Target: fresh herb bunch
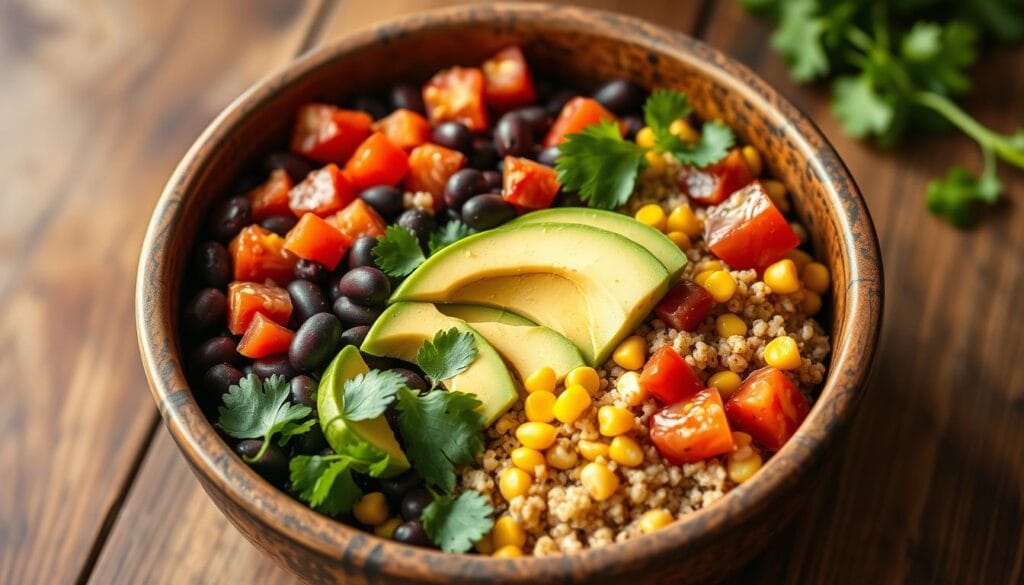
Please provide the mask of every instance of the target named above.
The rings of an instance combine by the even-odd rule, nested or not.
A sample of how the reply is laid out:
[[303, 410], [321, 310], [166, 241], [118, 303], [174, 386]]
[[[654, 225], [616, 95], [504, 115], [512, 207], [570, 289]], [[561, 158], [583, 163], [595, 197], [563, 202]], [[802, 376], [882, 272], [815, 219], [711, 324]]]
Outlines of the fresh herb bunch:
[[875, 0], [741, 0], [748, 9], [776, 20], [778, 24], [771, 43], [784, 59], [797, 82], [832, 79], [833, 111], [849, 135], [858, 138], [872, 138], [882, 145], [892, 145], [912, 131], [955, 127], [976, 141], [982, 151], [982, 171], [977, 177], [961, 166], [953, 167], [945, 178], [930, 181], [925, 193], [929, 211], [961, 228], [975, 223], [979, 209], [997, 202], [1003, 189], [995, 171], [997, 158], [1024, 169], [1024, 127], [1011, 134], [1001, 134], [982, 125], [954, 102], [972, 88], [967, 69], [976, 62], [980, 44], [991, 41], [1009, 42], [1024, 38], [1024, 0]]

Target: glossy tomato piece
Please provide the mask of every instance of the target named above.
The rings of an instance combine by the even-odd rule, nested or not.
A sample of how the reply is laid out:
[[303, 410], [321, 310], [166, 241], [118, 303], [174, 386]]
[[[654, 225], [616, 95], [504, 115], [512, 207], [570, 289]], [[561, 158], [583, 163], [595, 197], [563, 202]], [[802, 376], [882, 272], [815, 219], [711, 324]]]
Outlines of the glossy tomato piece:
[[432, 129], [427, 119], [420, 114], [407, 109], [398, 109], [386, 117], [374, 123], [373, 127], [374, 131], [381, 132], [386, 136], [391, 143], [405, 150], [409, 150], [424, 143], [429, 141]]
[[237, 281], [263, 282], [269, 279], [283, 286], [292, 280], [294, 268], [297, 258], [284, 248], [284, 238], [256, 224], [253, 224], [242, 229], [229, 245], [228, 249], [231, 254], [233, 263], [233, 279]]
[[595, 100], [590, 98], [576, 97], [568, 101], [562, 109], [559, 115], [552, 125], [542, 145], [546, 148], [559, 145], [564, 141], [566, 135], [579, 132], [588, 126], [604, 120], [614, 121], [618, 123], [618, 119]]
[[685, 165], [679, 169], [676, 179], [680, 189], [692, 202], [702, 205], [717, 205], [729, 197], [732, 193], [748, 184], [755, 179], [739, 150], [735, 148], [724, 158], [718, 162], [703, 168]]
[[408, 157], [407, 153], [401, 148], [392, 143], [382, 132], [375, 132], [358, 147], [344, 167], [344, 173], [350, 180], [356, 191], [360, 191], [373, 186], [383, 185], [392, 186], [397, 184], [405, 175], [409, 168]]
[[365, 111], [345, 110], [326, 104], [306, 104], [299, 109], [291, 140], [290, 147], [293, 152], [324, 163], [344, 164], [359, 144], [371, 134], [372, 118]]
[[526, 60], [519, 46], [512, 46], [504, 49], [496, 54], [485, 62], [482, 67], [485, 81], [484, 94], [487, 105], [499, 111], [504, 111], [535, 102], [537, 98], [532, 76], [529, 70]]
[[671, 288], [654, 309], [655, 315], [670, 327], [679, 331], [694, 331], [710, 313], [714, 303], [714, 299], [703, 287], [689, 280], [681, 280]]
[[405, 183], [406, 190], [414, 192], [420, 191], [429, 192], [434, 196], [435, 212], [443, 208], [444, 201], [443, 195], [446, 184], [451, 175], [465, 166], [467, 162], [466, 156], [457, 151], [430, 143], [426, 143], [413, 149], [409, 157], [410, 168]]
[[659, 349], [649, 358], [640, 375], [640, 385], [665, 404], [673, 404], [688, 399], [705, 387], [691, 366], [671, 347], [667, 346]]
[[257, 222], [271, 216], [290, 213], [289, 202], [289, 192], [293, 185], [291, 178], [284, 169], [274, 169], [265, 182], [251, 190], [247, 195], [251, 204], [252, 220]]
[[532, 210], [548, 208], [556, 196], [560, 186], [557, 179], [557, 172], [551, 168], [528, 159], [510, 156], [505, 156], [503, 170], [503, 186], [502, 197], [508, 202], [520, 208]]
[[727, 401], [725, 408], [728, 419], [735, 429], [750, 434], [756, 442], [766, 449], [773, 451], [779, 450], [793, 435], [810, 410], [808, 401], [793, 382], [781, 371], [772, 367], [765, 367], [750, 374], [742, 383], [740, 387]]
[[708, 388], [700, 391], [691, 398], [668, 406], [654, 413], [650, 420], [650, 438], [662, 456], [671, 463], [677, 465], [696, 462], [734, 451], [735, 445], [720, 395], [715, 388]]
[[294, 332], [266, 317], [263, 313], [257, 312], [253, 317], [237, 347], [238, 353], [249, 358], [256, 359], [287, 352], [294, 336]]
[[301, 217], [307, 213], [313, 213], [322, 217], [332, 214], [343, 208], [356, 198], [356, 190], [349, 178], [335, 164], [328, 164], [322, 168], [310, 172], [304, 180], [293, 187], [289, 193], [289, 207], [296, 216]]
[[353, 239], [344, 234], [325, 220], [311, 213], [306, 213], [288, 233], [285, 239], [284, 248], [300, 258], [321, 264], [332, 270], [336, 267], [352, 243]]
[[762, 269], [783, 257], [785, 253], [799, 244], [798, 238], [783, 215], [775, 206], [760, 182], [755, 181], [732, 195], [722, 204], [708, 210], [705, 221], [704, 238], [712, 252], [735, 269]]
[[369, 205], [361, 199], [357, 199], [333, 216], [327, 218], [327, 222], [352, 241], [364, 236], [378, 237], [384, 234], [388, 223]]
[[422, 91], [423, 99], [430, 122], [435, 125], [449, 121], [460, 122], [474, 132], [480, 132], [486, 130], [489, 124], [484, 98], [484, 76], [481, 70], [477, 68], [454, 67], [438, 72], [425, 84]]
[[260, 313], [280, 325], [286, 325], [289, 321], [292, 311], [292, 305], [290, 297], [286, 289], [275, 286], [267, 285], [251, 282], [231, 282], [228, 287], [228, 322], [229, 330], [234, 334], [241, 334], [246, 331], [256, 314]]

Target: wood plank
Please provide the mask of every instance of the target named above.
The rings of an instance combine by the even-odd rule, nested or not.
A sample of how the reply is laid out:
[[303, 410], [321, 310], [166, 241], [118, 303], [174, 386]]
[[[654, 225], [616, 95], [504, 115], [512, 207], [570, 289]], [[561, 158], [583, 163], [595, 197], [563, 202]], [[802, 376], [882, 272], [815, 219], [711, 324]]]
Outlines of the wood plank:
[[5, 474], [0, 491], [0, 583], [72, 583], [93, 560], [93, 547], [131, 477], [157, 420], [137, 353], [132, 308], [136, 261], [146, 221], [162, 185], [187, 147], [208, 121], [250, 82], [297, 51], [316, 3], [287, 4], [270, 0], [197, 3], [176, 0], [141, 4], [127, 0], [0, 2], [0, 123], [6, 139], [0, 143], [0, 174], [7, 178], [0, 206], [0, 344], [0, 377], [13, 385], [0, 395], [0, 461]]

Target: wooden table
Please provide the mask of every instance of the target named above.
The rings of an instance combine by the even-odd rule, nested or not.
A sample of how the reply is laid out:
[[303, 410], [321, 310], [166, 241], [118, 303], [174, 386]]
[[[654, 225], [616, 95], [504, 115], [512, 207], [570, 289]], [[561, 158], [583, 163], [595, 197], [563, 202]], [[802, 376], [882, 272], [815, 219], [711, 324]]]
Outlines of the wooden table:
[[[130, 0], [2, 0], [0, 15], [0, 283], [0, 439], [0, 583], [290, 583], [295, 581], [245, 541], [207, 499], [159, 423], [137, 355], [132, 314], [134, 274], [144, 226], [162, 185], [187, 147], [216, 113], [248, 85], [296, 55], [371, 21], [452, 2], [424, 0], [252, 0], [135, 2]], [[1012, 202], [974, 232], [957, 232], [926, 214], [921, 199], [925, 183], [953, 163], [979, 164], [976, 149], [960, 136], [914, 138], [898, 151], [884, 152], [846, 138], [829, 113], [825, 90], [793, 85], [766, 42], [770, 31], [735, 4], [677, 0], [590, 0], [582, 4], [629, 12], [704, 39], [750, 65], [819, 122], [854, 172], [873, 212], [884, 251], [887, 282], [886, 321], [873, 382], [844, 448], [834, 454], [833, 470], [778, 542], [742, 571], [735, 583], [1015, 583], [1024, 581], [1024, 254], [1024, 173], [1003, 173]], [[1008, 131], [1024, 119], [1024, 50], [999, 50], [987, 57], [968, 107], [986, 122]]]

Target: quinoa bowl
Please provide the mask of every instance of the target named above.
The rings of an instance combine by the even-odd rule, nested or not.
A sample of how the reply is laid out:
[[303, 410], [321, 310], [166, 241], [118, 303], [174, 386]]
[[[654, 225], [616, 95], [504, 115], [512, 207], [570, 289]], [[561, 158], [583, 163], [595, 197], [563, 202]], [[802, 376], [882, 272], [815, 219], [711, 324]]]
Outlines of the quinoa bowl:
[[[881, 313], [881, 262], [871, 220], [852, 179], [827, 142], [810, 122], [746, 69], [693, 39], [633, 19], [590, 10], [533, 5], [463, 7], [415, 15], [357, 33], [302, 58], [247, 92], [212, 124], [185, 157], [158, 203], [142, 252], [137, 297], [137, 325], [147, 373], [162, 416], [206, 491], [243, 534], [284, 566], [311, 582], [528, 582], [625, 581], [638, 577], [668, 582], [698, 582], [723, 577], [757, 552], [798, 509], [800, 496], [810, 488], [824, 456], [851, 417], [870, 369]], [[766, 342], [788, 333], [799, 338], [805, 355], [792, 378], [813, 388], [813, 406], [796, 429], [753, 476], [731, 483], [726, 461], [702, 466], [667, 465], [644, 476], [663, 476], [658, 486], [620, 471], [621, 482], [640, 492], [669, 494], [672, 523], [650, 534], [639, 535], [641, 510], [596, 511], [624, 517], [592, 530], [573, 528], [578, 548], [556, 523], [530, 527], [523, 547], [537, 552], [537, 558], [491, 559], [479, 554], [459, 556], [391, 542], [321, 515], [269, 483], [234, 453], [220, 426], [215, 426], [184, 355], [188, 336], [180, 325], [191, 250], [199, 241], [207, 217], [250, 162], [289, 138], [298, 109], [312, 102], [340, 103], [404, 80], [419, 84], [447, 66], [479, 64], [508, 46], [518, 46], [537, 73], [583, 91], [592, 91], [603, 79], [624, 78], [646, 89], [667, 88], [684, 91], [701, 120], [721, 120], [736, 133], [736, 143], [758, 151], [765, 172], [790, 190], [791, 217], [806, 229], [807, 245], [831, 276], [816, 326], [802, 319], [803, 297], [766, 300], [763, 270], [735, 270], [714, 262], [705, 243], [689, 242], [681, 277], [698, 281], [716, 271], [728, 274], [734, 289], [703, 329], [684, 333], [648, 316], [650, 305], [628, 333], [640, 338], [644, 353], [671, 346], [696, 371], [703, 387], [722, 358], [726, 370], [748, 373], [765, 363]], [[518, 510], [501, 503], [502, 471], [512, 468], [508, 430], [529, 421], [522, 400], [510, 398], [490, 427], [477, 472], [461, 473], [460, 488], [492, 493], [496, 511], [527, 525], [538, 518], [525, 493]], [[587, 357], [607, 394], [594, 394], [591, 424], [599, 427], [598, 410], [630, 401], [619, 392], [620, 380], [631, 369], [627, 353], [619, 354], [621, 335], [612, 346], [594, 344]], [[660, 225], [642, 209], [653, 202], [663, 207], [666, 224], [678, 206], [655, 173], [639, 176], [630, 214], [648, 225]], [[551, 515], [572, 524], [580, 501], [549, 476], [532, 477], [530, 488], [557, 496], [543, 500]], [[743, 335], [715, 334], [718, 317], [727, 312], [744, 316]], [[556, 454], [548, 466], [578, 478], [586, 463], [560, 464]], [[399, 301], [419, 301], [424, 297], [406, 282], [395, 291]], [[567, 429], [566, 440], [589, 440], [608, 435], [581, 427], [579, 437]], [[642, 442], [643, 462], [657, 454]], [[632, 500], [647, 503], [651, 495], [639, 492]], [[571, 422], [585, 427], [587, 414]], [[444, 259], [440, 253], [419, 268]], [[415, 191], [405, 205], [416, 208]]]

